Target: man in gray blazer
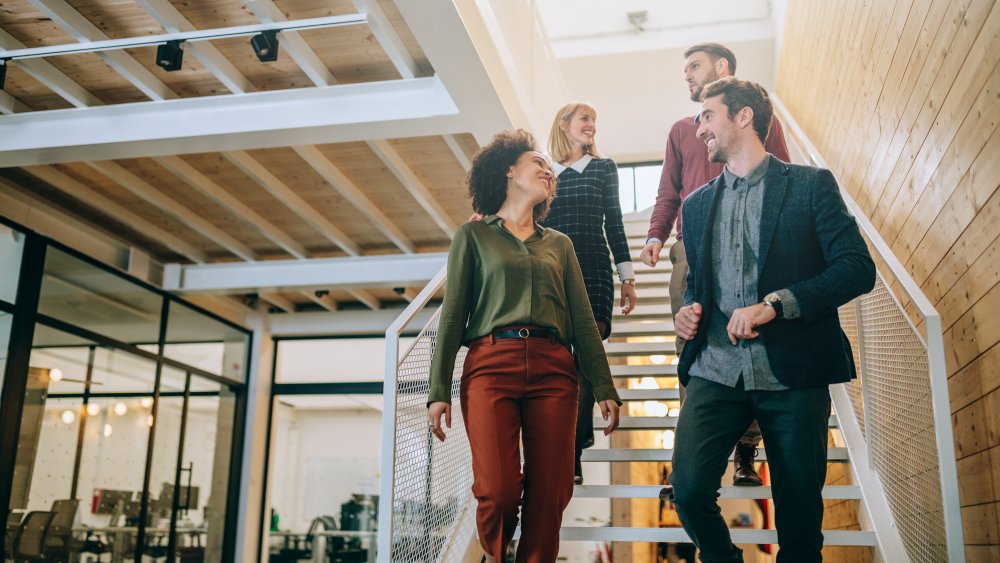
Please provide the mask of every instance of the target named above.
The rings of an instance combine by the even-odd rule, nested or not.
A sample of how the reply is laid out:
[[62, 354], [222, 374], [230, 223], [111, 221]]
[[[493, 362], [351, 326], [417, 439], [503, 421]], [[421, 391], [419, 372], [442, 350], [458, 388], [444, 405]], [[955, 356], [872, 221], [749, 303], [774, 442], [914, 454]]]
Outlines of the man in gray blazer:
[[733, 544], [717, 503], [717, 491], [733, 445], [755, 418], [760, 424], [772, 477], [779, 545], [778, 563], [822, 561], [822, 491], [826, 473], [828, 418], [830, 414], [829, 384], [847, 382], [856, 375], [850, 345], [839, 324], [837, 308], [873, 288], [875, 267], [853, 217], [848, 212], [829, 170], [786, 164], [768, 154], [763, 146], [774, 110], [764, 88], [730, 76], [709, 84], [704, 90], [697, 134], [707, 145], [710, 160], [726, 163], [722, 174], [688, 197], [682, 209], [689, 269], [684, 304], [674, 319], [678, 335], [688, 341], [679, 360], [679, 376], [688, 393], [678, 421], [671, 481], [680, 520], [706, 562], [742, 561], [742, 551]]

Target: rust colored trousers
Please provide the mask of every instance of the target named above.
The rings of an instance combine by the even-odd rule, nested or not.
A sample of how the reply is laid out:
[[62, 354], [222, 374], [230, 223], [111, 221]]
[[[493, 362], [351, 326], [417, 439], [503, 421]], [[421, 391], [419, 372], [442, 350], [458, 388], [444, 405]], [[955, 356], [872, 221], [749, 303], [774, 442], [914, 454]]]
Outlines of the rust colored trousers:
[[[577, 413], [578, 384], [574, 360], [568, 349], [556, 341], [540, 338], [495, 339], [491, 336], [470, 343], [460, 387], [461, 407], [472, 455], [474, 481], [472, 491], [478, 501], [477, 526], [481, 544], [486, 553], [502, 562], [517, 525], [520, 507], [521, 534], [515, 561], [530, 563], [551, 563], [557, 560], [562, 515], [573, 494], [574, 438]], [[523, 442], [524, 465], [522, 473], [520, 447]]]

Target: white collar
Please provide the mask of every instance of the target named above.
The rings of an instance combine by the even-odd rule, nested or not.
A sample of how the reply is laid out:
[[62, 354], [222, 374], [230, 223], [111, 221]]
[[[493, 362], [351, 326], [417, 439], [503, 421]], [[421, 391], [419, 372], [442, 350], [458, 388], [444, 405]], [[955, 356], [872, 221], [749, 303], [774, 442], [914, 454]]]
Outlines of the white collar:
[[552, 167], [556, 174], [558, 176], [569, 167], [582, 174], [589, 163], [593, 160], [593, 156], [589, 154], [585, 154], [584, 156], [568, 167], [559, 163], [553, 163]]

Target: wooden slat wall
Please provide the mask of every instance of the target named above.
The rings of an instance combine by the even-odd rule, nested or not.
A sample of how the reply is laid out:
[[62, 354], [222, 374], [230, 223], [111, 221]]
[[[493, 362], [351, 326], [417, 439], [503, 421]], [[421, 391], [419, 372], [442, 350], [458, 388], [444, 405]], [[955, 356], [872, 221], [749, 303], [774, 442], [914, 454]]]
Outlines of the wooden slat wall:
[[943, 0], [830, 2], [801, 0], [789, 3], [777, 89], [784, 102], [941, 315], [943, 320], [967, 552], [970, 561], [1000, 561], [1000, 317], [1000, 250], [1000, 65], [1000, 9], [995, 0]]

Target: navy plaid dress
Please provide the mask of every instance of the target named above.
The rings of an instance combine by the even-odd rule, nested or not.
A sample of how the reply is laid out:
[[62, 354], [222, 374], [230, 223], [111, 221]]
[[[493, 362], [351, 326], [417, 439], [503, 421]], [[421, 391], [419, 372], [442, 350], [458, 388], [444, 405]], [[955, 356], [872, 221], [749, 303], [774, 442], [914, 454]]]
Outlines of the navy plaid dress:
[[615, 255], [613, 264], [631, 261], [620, 205], [617, 167], [613, 160], [593, 158], [581, 173], [573, 168], [567, 168], [558, 175], [557, 195], [544, 222], [545, 227], [557, 230], [567, 235], [573, 243], [582, 271], [590, 301], [596, 320], [605, 322], [610, 330], [614, 295], [611, 254]]

